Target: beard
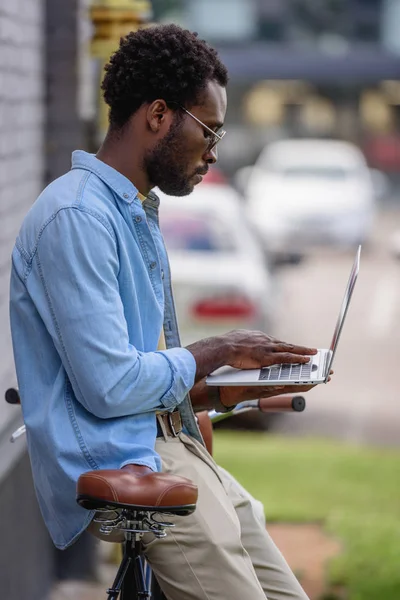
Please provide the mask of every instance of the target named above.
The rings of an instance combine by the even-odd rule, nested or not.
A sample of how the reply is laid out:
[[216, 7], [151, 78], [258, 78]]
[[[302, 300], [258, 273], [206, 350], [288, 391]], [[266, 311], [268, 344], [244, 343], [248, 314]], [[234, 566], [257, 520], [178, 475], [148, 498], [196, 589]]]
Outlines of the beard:
[[194, 185], [190, 183], [191, 178], [197, 173], [195, 172], [191, 175], [188, 174], [189, 165], [186, 157], [185, 146], [185, 139], [182, 134], [183, 120], [176, 117], [167, 133], [152, 150], [146, 153], [143, 160], [143, 165], [151, 183], [167, 195], [176, 196], [184, 196], [189, 194], [193, 191]]

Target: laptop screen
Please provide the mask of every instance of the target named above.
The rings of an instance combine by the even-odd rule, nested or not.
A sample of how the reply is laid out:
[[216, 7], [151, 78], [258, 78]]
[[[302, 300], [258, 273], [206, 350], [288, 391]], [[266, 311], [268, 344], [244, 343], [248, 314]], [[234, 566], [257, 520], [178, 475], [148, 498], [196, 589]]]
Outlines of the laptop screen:
[[344, 296], [338, 318], [335, 328], [330, 348], [331, 352], [330, 360], [328, 365], [326, 378], [328, 378], [337, 346], [350, 302], [357, 278], [359, 271], [361, 244], [357, 250], [356, 256], [352, 267]]

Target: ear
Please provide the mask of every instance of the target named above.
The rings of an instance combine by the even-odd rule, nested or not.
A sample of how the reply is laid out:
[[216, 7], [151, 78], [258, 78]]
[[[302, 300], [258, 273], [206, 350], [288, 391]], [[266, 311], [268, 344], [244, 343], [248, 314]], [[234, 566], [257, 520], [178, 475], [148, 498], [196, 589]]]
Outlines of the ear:
[[172, 111], [168, 107], [164, 99], [158, 99], [149, 104], [147, 111], [147, 120], [150, 128], [154, 133], [158, 133], [163, 129], [168, 129], [171, 123], [172, 119]]

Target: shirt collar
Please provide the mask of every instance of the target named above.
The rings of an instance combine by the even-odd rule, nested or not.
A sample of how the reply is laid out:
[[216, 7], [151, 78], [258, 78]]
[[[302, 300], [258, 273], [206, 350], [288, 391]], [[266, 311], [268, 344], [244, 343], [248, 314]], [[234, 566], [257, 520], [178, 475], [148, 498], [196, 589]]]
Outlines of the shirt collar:
[[84, 169], [94, 173], [116, 193], [121, 199], [129, 204], [137, 197], [138, 193], [137, 189], [130, 180], [113, 168], [97, 158], [94, 154], [91, 154], [81, 150], [77, 150], [72, 153], [72, 169]]

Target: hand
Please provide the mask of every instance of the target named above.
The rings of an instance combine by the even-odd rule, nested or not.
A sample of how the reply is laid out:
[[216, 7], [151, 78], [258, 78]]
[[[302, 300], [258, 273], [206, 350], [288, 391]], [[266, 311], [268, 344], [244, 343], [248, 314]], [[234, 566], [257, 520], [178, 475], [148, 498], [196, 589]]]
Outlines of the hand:
[[186, 347], [194, 356], [196, 363], [195, 383], [196, 383], [221, 366], [228, 365], [241, 369], [248, 369], [264, 367], [279, 363], [308, 363], [310, 355], [317, 354], [317, 349], [289, 344], [276, 339], [260, 331], [235, 330], [228, 333], [194, 342]]
[[316, 385], [306, 385], [302, 386], [298, 385], [292, 386], [289, 385], [285, 386], [268, 386], [264, 387], [260, 386], [249, 386], [245, 387], [239, 386], [222, 386], [219, 388], [220, 396], [220, 400], [223, 405], [227, 407], [234, 406], [244, 401], [262, 398], [267, 398], [281, 395], [292, 394], [300, 394], [311, 390]]
[[264, 333], [259, 331], [235, 330], [221, 336], [232, 347], [232, 358], [227, 364], [233, 367], [241, 369], [250, 369], [263, 367], [283, 363], [307, 363], [309, 360], [309, 356], [317, 353], [317, 349], [295, 345], [283, 342]]
[[[267, 398], [282, 395], [301, 394], [309, 391], [315, 387], [315, 383], [314, 385], [304, 385], [268, 386], [249, 386], [245, 387], [239, 386], [221, 386], [219, 389], [221, 403], [226, 407], [233, 406], [244, 401], [262, 398]], [[331, 369], [330, 374], [331, 375], [335, 372]], [[328, 382], [332, 379], [329, 376]]]

